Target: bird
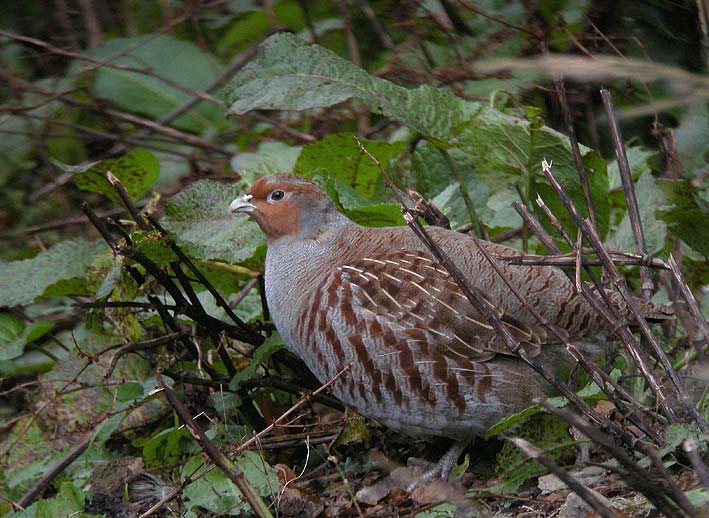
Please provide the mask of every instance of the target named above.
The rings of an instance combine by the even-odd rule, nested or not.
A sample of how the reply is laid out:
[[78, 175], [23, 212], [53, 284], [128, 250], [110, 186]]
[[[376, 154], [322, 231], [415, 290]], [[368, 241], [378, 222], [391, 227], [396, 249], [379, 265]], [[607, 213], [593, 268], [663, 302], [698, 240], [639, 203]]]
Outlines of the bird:
[[[313, 182], [290, 174], [275, 174], [257, 179], [247, 193], [230, 202], [229, 212], [249, 215], [266, 235], [267, 249], [264, 275], [266, 300], [274, 324], [288, 348], [301, 358], [322, 384], [332, 380], [331, 391], [336, 397], [362, 415], [406, 435], [427, 440], [452, 439], [452, 447], [420, 479], [446, 478], [468, 444], [502, 419], [529, 406], [549, 393], [549, 384], [500, 338], [486, 315], [477, 312], [446, 268], [440, 264], [409, 227], [367, 227], [357, 224], [340, 212], [322, 189]], [[583, 354], [596, 358], [611, 329], [560, 269], [550, 266], [513, 265], [499, 260], [496, 270], [484, 256], [472, 237], [440, 227], [427, 227], [427, 233], [490, 305], [527, 354], [556, 372], [573, 367], [574, 362], [557, 334], [548, 327], [553, 325], [569, 340], [579, 342]], [[519, 250], [479, 239], [477, 243], [493, 257], [520, 255]], [[663, 308], [640, 300], [645, 316], [662, 320], [666, 314]], [[531, 307], [547, 321], [541, 324]], [[621, 310], [620, 298], [612, 298]]]

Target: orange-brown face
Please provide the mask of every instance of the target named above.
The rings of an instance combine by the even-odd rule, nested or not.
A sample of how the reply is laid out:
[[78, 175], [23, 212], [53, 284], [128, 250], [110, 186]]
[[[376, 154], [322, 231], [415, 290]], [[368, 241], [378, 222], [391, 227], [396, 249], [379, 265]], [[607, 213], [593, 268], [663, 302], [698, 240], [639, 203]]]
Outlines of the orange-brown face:
[[297, 235], [301, 230], [301, 219], [302, 211], [308, 209], [309, 204], [315, 204], [325, 196], [322, 190], [313, 184], [298, 177], [286, 174], [281, 174], [264, 177], [255, 182], [247, 194], [234, 200], [230, 206], [230, 211], [249, 214], [257, 223], [270, 241], [289, 235]]

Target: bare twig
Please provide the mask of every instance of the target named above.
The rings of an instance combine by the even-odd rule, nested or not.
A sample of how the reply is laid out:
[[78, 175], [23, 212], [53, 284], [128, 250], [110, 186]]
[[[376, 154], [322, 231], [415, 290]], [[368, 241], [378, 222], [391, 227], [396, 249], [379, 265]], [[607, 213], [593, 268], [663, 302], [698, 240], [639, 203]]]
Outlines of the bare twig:
[[672, 273], [675, 283], [686, 302], [689, 310], [694, 318], [696, 324], [704, 336], [704, 342], [709, 344], [709, 326], [706, 320], [703, 316], [697, 302], [683, 277], [681, 270], [674, 257], [671, 254], [668, 259], [669, 268]]
[[709, 472], [699, 453], [699, 449], [696, 440], [692, 439], [686, 439], [683, 443], [683, 449], [689, 458], [691, 462], [698, 479], [705, 488], [709, 489]]
[[[574, 266], [577, 260], [575, 254], [565, 254], [545, 256], [528, 254], [523, 255], [496, 256], [496, 259], [502, 260], [509, 264], [522, 265], [547, 265], [560, 267], [565, 266]], [[662, 260], [654, 258], [621, 252], [617, 252], [609, 251], [608, 253], [612, 260], [613, 264], [621, 266], [647, 266], [665, 270], [669, 270], [670, 266]], [[581, 256], [581, 264], [585, 266], [598, 266], [603, 264], [601, 260], [596, 257]], [[583, 251], [584, 254], [589, 251]]]
[[[596, 229], [598, 229], [598, 222], [592, 198], [588, 179], [581, 155], [578, 139], [575, 132], [571, 112], [568, 104], [563, 76], [557, 76], [553, 78], [557, 96], [562, 112], [574, 159], [583, 193], [591, 224]], [[544, 50], [547, 55], [548, 51], [545, 46]]]
[[[166, 344], [176, 341], [182, 334], [180, 333], [171, 333], [152, 339], [127, 343], [122, 346], [115, 352], [103, 377], [108, 378], [112, 375], [118, 361], [121, 357], [131, 352], [159, 347]], [[107, 348], [96, 355], [98, 356], [111, 348]]]
[[213, 286], [191, 260], [177, 245], [169, 234], [159, 223], [153, 216], [147, 214], [147, 218], [153, 227], [157, 229], [166, 241], [168, 245], [204, 286], [216, 300], [218, 306], [222, 307], [231, 320], [248, 334], [250, 341], [258, 344], [263, 342], [263, 337], [252, 329], [253, 328], [242, 321], [233, 311], [231, 307], [217, 290]]
[[446, 150], [436, 147], [443, 158], [457, 183], [459, 187], [460, 192], [465, 204], [472, 223], [477, 230], [480, 237], [489, 241], [489, 236], [483, 224], [476, 213], [474, 205], [467, 191], [463, 178], [460, 174], [454, 161], [450, 155]]
[[[646, 255], [646, 243], [639, 212], [632, 176], [620, 130], [610, 92], [606, 88], [601, 88], [600, 92], [603, 102], [615, 151], [619, 171], [626, 201], [627, 209], [634, 238], [637, 253], [642, 256]], [[647, 268], [641, 266], [639, 270], [644, 298], [649, 301], [654, 290], [653, 283]]]
[[396, 49], [394, 42], [379, 21], [371, 7], [366, 0], [356, 0], [356, 2], [362, 12], [369, 21], [373, 29], [382, 43], [387, 49], [392, 50]]

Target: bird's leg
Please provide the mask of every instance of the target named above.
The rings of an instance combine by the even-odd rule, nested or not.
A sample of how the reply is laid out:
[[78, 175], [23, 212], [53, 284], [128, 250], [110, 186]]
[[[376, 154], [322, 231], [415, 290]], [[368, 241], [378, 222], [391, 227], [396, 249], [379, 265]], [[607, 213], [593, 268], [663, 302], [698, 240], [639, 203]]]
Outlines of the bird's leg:
[[443, 455], [439, 461], [426, 471], [407, 487], [407, 491], [411, 491], [417, 484], [429, 482], [437, 478], [447, 479], [451, 471], [456, 464], [460, 456], [470, 441], [468, 440], [461, 440], [455, 442], [447, 452]]

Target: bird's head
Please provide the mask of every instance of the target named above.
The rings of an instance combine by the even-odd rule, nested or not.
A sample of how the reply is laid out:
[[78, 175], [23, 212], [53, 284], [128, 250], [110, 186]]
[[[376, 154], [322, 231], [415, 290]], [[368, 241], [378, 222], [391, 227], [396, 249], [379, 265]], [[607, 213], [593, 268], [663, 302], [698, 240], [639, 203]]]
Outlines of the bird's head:
[[290, 174], [277, 174], [260, 178], [252, 186], [248, 193], [234, 200], [229, 207], [231, 213], [245, 213], [252, 217], [266, 235], [270, 244], [284, 237], [306, 239], [314, 239], [325, 230], [327, 226], [344, 219], [322, 189], [312, 182]]

